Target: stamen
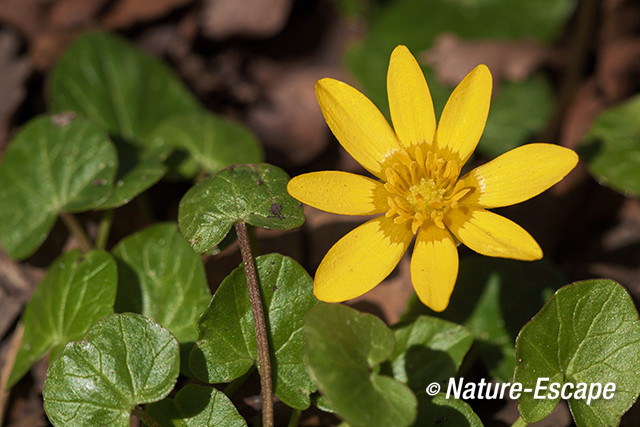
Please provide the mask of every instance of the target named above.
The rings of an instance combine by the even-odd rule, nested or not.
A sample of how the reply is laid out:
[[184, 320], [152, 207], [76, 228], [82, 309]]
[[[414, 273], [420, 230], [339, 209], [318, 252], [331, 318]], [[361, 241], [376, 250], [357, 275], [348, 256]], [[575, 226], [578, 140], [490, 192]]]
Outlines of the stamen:
[[420, 147], [415, 147], [413, 159], [406, 150], [395, 152], [393, 165], [386, 168], [385, 173], [388, 181], [383, 185], [389, 194], [386, 216], [393, 219], [394, 223], [401, 224], [410, 220], [412, 232], [416, 233], [421, 226], [434, 225], [441, 229], [445, 229], [444, 219], [450, 209], [457, 209], [460, 202], [471, 190], [457, 180], [460, 170], [456, 161], [442, 158], [431, 151], [424, 152]]

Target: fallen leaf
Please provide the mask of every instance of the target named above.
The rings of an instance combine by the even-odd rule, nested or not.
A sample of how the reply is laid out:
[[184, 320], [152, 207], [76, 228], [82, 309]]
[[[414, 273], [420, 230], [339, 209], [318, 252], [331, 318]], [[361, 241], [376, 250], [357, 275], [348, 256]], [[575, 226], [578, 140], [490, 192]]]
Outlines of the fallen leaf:
[[94, 0], [90, 1], [82, 0], [58, 0], [52, 4], [48, 18], [50, 28], [61, 29], [72, 29], [85, 28], [95, 21], [98, 15], [106, 5], [108, 0]]
[[44, 11], [39, 0], [2, 0], [0, 3], [0, 21], [7, 23], [14, 27], [29, 39], [35, 37], [41, 31], [44, 26], [45, 16]]
[[514, 41], [496, 40], [465, 41], [452, 34], [445, 33], [437, 37], [432, 48], [420, 54], [420, 60], [434, 69], [437, 78], [441, 83], [453, 86], [457, 85], [466, 75], [469, 71], [479, 64], [486, 64], [491, 71], [495, 83], [505, 80], [512, 81], [521, 81], [526, 78], [547, 59], [547, 48], [532, 40], [518, 40]]
[[119, 29], [128, 27], [135, 23], [147, 21], [161, 17], [173, 10], [190, 3], [190, 0], [119, 0], [109, 11], [103, 22], [105, 27], [111, 29]]
[[266, 87], [266, 93], [262, 102], [255, 103], [251, 108], [248, 117], [248, 122], [251, 128], [256, 132], [267, 148], [274, 150], [287, 166], [298, 166], [306, 163], [313, 159], [325, 148], [328, 141], [327, 134], [327, 128], [316, 99], [314, 87], [317, 80], [327, 75], [331, 75], [336, 73], [325, 69], [311, 66], [292, 66], [280, 68], [276, 65], [270, 65], [262, 64], [261, 68], [272, 66], [277, 70], [275, 78], [270, 77], [262, 81], [262, 86]]
[[201, 24], [204, 35], [212, 38], [221, 39], [237, 35], [256, 37], [269, 37], [279, 32], [284, 26], [291, 11], [293, 0], [206, 0], [203, 7]]

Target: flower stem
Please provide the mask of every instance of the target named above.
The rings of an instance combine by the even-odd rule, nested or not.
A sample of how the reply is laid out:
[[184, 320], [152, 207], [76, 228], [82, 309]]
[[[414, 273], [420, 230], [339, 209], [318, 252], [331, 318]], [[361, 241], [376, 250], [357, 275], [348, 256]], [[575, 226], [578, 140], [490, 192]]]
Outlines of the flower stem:
[[512, 427], [524, 427], [528, 425], [528, 423], [524, 421], [522, 417], [520, 416], [512, 425]]
[[60, 216], [64, 223], [67, 228], [76, 239], [80, 248], [82, 252], [86, 253], [92, 250], [93, 246], [91, 242], [87, 236], [84, 230], [76, 218], [71, 214], [67, 212], [61, 211]]
[[150, 427], [161, 427], [161, 425], [145, 411], [139, 406], [135, 406], [132, 411], [135, 416], [139, 419], [145, 424]]
[[105, 250], [108, 240], [109, 233], [111, 229], [114, 209], [109, 209], [104, 213], [99, 225], [98, 234], [96, 240], [96, 248], [98, 249]]
[[302, 412], [301, 410], [297, 409], [293, 409], [288, 425], [288, 427], [298, 427]]
[[256, 336], [259, 360], [259, 369], [261, 385], [262, 411], [262, 425], [265, 427], [272, 427], [274, 424], [274, 418], [272, 384], [270, 359], [266, 325], [258, 281], [256, 269], [250, 246], [246, 223], [242, 222], [237, 222], [235, 226], [240, 247], [247, 280], [248, 291], [252, 309]]

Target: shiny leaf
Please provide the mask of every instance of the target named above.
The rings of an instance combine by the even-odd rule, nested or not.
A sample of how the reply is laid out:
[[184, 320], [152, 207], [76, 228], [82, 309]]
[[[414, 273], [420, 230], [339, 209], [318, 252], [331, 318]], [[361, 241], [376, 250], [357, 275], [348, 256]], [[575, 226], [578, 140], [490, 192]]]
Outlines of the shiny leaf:
[[33, 119], [24, 126], [8, 146], [0, 166], [0, 241], [4, 249], [11, 257], [22, 259], [32, 254], [46, 238], [54, 224], [59, 212], [80, 212], [98, 207], [111, 194], [117, 163], [116, 151], [106, 135], [97, 127], [88, 121], [68, 114], [44, 116]]
[[43, 392], [45, 410], [51, 422], [56, 426], [87, 426], [104, 425], [129, 426], [131, 410], [137, 405], [159, 401], [168, 395], [177, 380], [179, 369], [179, 356], [178, 343], [170, 332], [151, 320], [136, 314], [127, 313], [112, 315], [90, 328], [83, 341], [69, 343], [62, 352], [49, 366]]
[[321, 304], [310, 310], [305, 319], [304, 328], [306, 357], [311, 374], [330, 407], [351, 426], [407, 426], [412, 424], [416, 416], [417, 399], [407, 386], [391, 378], [377, 373], [380, 364], [390, 358], [394, 350], [394, 337], [392, 331], [378, 318], [369, 314], [362, 314], [346, 306], [337, 304]]
[[211, 298], [201, 257], [192, 251], [188, 243], [182, 236], [174, 223], [165, 223], [152, 226], [126, 238], [114, 248], [113, 253], [118, 263], [118, 273], [119, 279], [116, 311], [123, 312], [127, 311], [139, 313], [157, 322], [171, 332], [180, 343], [194, 341], [197, 337], [196, 324], [200, 315], [206, 308]]
[[[279, 254], [270, 254], [256, 258], [256, 265], [267, 324], [271, 354], [272, 370], [274, 374], [274, 393], [286, 404], [297, 409], [306, 409], [309, 405], [309, 394], [315, 390], [306, 371], [303, 359], [303, 319], [308, 310], [317, 303], [312, 291], [312, 280], [301, 266], [291, 259]], [[257, 363], [258, 356], [252, 312], [247, 287], [244, 269], [241, 265], [231, 273], [220, 285], [198, 324], [199, 340], [190, 355], [190, 368], [199, 379], [212, 383], [229, 382], [243, 375]]]
[[49, 270], [26, 306], [22, 319], [24, 330], [23, 339], [9, 381], [10, 386], [14, 384], [44, 355], [51, 352], [52, 358], [70, 341], [82, 339], [89, 327], [102, 318], [112, 313], [116, 293], [117, 281], [116, 263], [108, 253], [101, 251], [92, 251], [83, 255], [77, 250], [73, 250], [53, 261]]
[[473, 341], [473, 337], [470, 332], [461, 326], [441, 319], [425, 316], [420, 316], [414, 320], [397, 324], [393, 328], [396, 341], [396, 348], [391, 360], [394, 378], [408, 384], [414, 392], [423, 391], [430, 382], [441, 382], [443, 386], [449, 378], [455, 375], [471, 345]]
[[179, 223], [182, 233], [189, 240], [195, 252], [205, 252], [210, 250], [222, 241], [235, 222], [242, 221], [257, 227], [273, 229], [290, 229], [302, 225], [304, 218], [301, 204], [290, 196], [285, 189], [289, 178], [286, 173], [277, 167], [267, 164], [234, 166], [224, 169], [214, 176], [200, 182], [190, 189], [180, 202], [179, 215]]
[[215, 173], [228, 166], [236, 164], [256, 163], [263, 160], [262, 149], [254, 135], [246, 128], [239, 124], [205, 112], [194, 112], [194, 113], [178, 116], [168, 120], [159, 126], [154, 132], [155, 144], [175, 147], [178, 151], [178, 156], [182, 150], [187, 153], [188, 157], [182, 159], [176, 169], [189, 178], [195, 177], [200, 170], [210, 173]]
[[[522, 383], [523, 387], [535, 389], [541, 378], [547, 378], [546, 386], [553, 382], [562, 385], [570, 383], [575, 387], [573, 397], [568, 400], [572, 414], [577, 425], [618, 425], [621, 417], [635, 402], [640, 392], [640, 378], [637, 374], [637, 368], [640, 364], [640, 323], [634, 303], [624, 288], [612, 280], [589, 280], [566, 286], [557, 291], [534, 318], [522, 328], [516, 342], [517, 365], [513, 381]], [[534, 393], [523, 393], [519, 400], [519, 410], [524, 420], [531, 423], [541, 420], [551, 413], [561, 397], [536, 399]], [[597, 383], [603, 390], [607, 383], [615, 384], [615, 392], [610, 400], [601, 397], [590, 400], [588, 390], [582, 398], [577, 390], [580, 383], [584, 383], [589, 387]], [[543, 391], [539, 394], [546, 395], [551, 390]]]
[[247, 426], [246, 422], [240, 415], [227, 396], [222, 392], [214, 388], [190, 384], [180, 390], [174, 399], [168, 398], [148, 406], [147, 409], [150, 415], [163, 426], [188, 427], [214, 426], [237, 427]]

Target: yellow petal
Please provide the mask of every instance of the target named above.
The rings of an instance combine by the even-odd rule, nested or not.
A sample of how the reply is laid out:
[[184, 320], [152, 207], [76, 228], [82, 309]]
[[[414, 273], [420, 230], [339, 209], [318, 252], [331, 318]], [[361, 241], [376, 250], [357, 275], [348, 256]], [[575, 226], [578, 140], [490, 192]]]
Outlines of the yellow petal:
[[384, 174], [381, 163], [400, 148], [395, 134], [384, 117], [371, 101], [358, 91], [345, 83], [332, 79], [326, 78], [319, 80], [316, 84], [316, 96], [327, 123], [335, 136], [347, 152], [366, 169], [383, 180]]
[[365, 215], [381, 213], [388, 209], [387, 198], [387, 192], [382, 183], [366, 177], [341, 171], [322, 171], [305, 174], [292, 178], [287, 186], [287, 190], [291, 196], [304, 203], [319, 209], [330, 212], [347, 215]]
[[436, 143], [441, 153], [445, 156], [450, 153], [461, 165], [465, 163], [476, 148], [485, 127], [489, 109], [492, 86], [492, 78], [489, 69], [484, 65], [479, 65], [467, 75], [455, 89], [444, 107], [436, 133]]
[[328, 251], [317, 270], [314, 281], [314, 293], [318, 299], [327, 302], [340, 302], [357, 297], [367, 292], [377, 285], [391, 273], [402, 257], [413, 237], [408, 224], [395, 224], [392, 219], [380, 216], [361, 225], [343, 237]]
[[390, 112], [395, 131], [401, 144], [407, 147], [416, 144], [432, 144], [436, 127], [435, 113], [429, 89], [424, 76], [420, 67], [415, 59], [406, 47], [401, 45], [395, 48], [391, 56], [387, 77], [387, 84]]
[[458, 268], [458, 255], [456, 244], [449, 231], [433, 226], [421, 228], [418, 234], [411, 261], [411, 279], [415, 290], [421, 302], [436, 312], [443, 311], [447, 306], [457, 278]]
[[481, 166], [467, 173], [461, 180], [465, 186], [470, 186], [476, 189], [471, 196], [471, 200], [481, 206], [489, 208], [506, 206], [522, 202], [539, 194], [558, 182], [574, 168], [578, 161], [578, 156], [574, 151], [557, 145], [537, 143], [525, 145], [512, 150]]
[[542, 251], [531, 235], [520, 226], [504, 217], [483, 209], [477, 209], [456, 209], [449, 212], [445, 221], [450, 230], [460, 241], [471, 249], [481, 254], [488, 256], [526, 260], [534, 260], [542, 258]]

